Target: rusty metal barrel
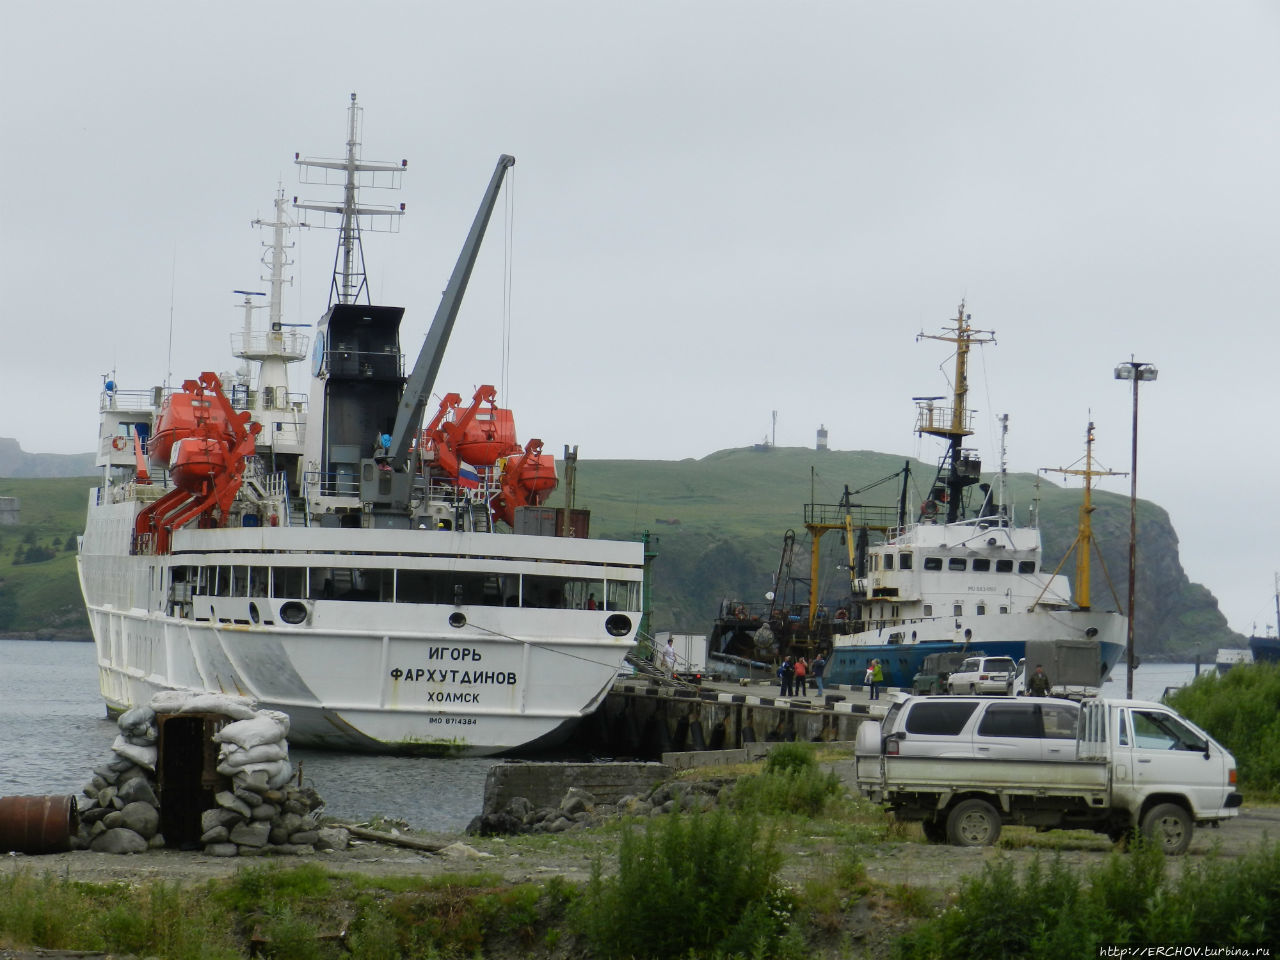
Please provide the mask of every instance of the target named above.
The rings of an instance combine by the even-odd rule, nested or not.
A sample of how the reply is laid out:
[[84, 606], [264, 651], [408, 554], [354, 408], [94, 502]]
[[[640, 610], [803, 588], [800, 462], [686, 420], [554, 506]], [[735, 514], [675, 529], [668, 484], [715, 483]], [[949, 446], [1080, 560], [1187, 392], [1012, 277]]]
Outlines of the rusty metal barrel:
[[79, 822], [78, 810], [75, 795], [61, 796], [24, 796], [0, 798], [0, 852], [15, 852], [33, 854], [64, 852], [70, 849], [72, 836], [76, 833]]

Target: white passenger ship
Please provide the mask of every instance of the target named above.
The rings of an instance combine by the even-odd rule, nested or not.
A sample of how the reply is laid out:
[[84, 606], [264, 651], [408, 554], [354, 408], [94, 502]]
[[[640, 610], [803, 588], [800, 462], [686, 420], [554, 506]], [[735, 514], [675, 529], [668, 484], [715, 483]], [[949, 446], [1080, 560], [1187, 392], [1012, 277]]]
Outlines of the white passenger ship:
[[357, 188], [397, 178], [406, 165], [370, 163], [359, 159], [359, 109], [352, 94], [344, 159], [297, 161], [304, 173], [320, 172], [345, 188], [341, 205], [296, 205], [340, 217], [339, 249], [329, 307], [316, 329], [309, 397], [289, 390], [288, 366], [308, 357], [309, 338], [279, 316], [290, 220], [283, 196], [278, 197], [268, 252], [270, 321], [264, 331], [253, 324], [254, 294], [245, 294], [243, 333], [233, 337], [233, 351], [244, 365], [230, 378], [206, 373], [176, 389], [126, 391], [108, 379], [101, 396], [97, 460], [102, 484], [92, 491], [79, 556], [80, 580], [95, 639], [102, 695], [111, 714], [145, 702], [160, 689], [242, 694], [291, 716], [290, 741], [300, 746], [433, 755], [486, 755], [553, 744], [602, 702], [641, 625], [643, 544], [585, 539], [586, 513], [542, 507], [555, 481], [554, 463], [537, 441], [518, 447], [510, 412], [496, 407], [489, 387], [467, 409], [450, 393], [425, 432], [422, 413], [510, 156], [498, 163], [417, 362], [407, 376], [398, 338], [403, 308], [369, 304], [359, 232], [375, 216], [397, 217], [400, 209], [361, 207]]

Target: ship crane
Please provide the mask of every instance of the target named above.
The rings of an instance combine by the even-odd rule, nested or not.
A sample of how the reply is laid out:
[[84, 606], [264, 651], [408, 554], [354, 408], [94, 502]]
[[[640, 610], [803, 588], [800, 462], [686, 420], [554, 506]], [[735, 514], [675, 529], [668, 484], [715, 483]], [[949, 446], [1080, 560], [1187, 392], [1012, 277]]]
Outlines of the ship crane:
[[465, 291], [506, 172], [516, 162], [513, 156], [502, 154], [499, 159], [433, 320], [414, 367], [404, 386], [391, 435], [389, 454], [393, 467], [404, 467], [416, 427], [421, 420], [426, 400], [430, 396]]

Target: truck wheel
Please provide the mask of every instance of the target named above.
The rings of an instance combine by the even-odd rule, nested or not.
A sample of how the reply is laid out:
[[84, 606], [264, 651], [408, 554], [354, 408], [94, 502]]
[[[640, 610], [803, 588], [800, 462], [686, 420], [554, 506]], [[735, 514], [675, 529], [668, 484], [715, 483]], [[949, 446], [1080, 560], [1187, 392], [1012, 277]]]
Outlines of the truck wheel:
[[925, 838], [929, 843], [938, 844], [945, 843], [947, 838], [946, 825], [935, 817], [926, 817], [922, 822], [922, 828]]
[[930, 684], [928, 691], [928, 695], [938, 695], [940, 691], [938, 683], [935, 681]]
[[977, 846], [994, 844], [1000, 835], [1001, 825], [999, 815], [993, 806], [984, 800], [970, 799], [957, 804], [948, 815], [946, 825], [947, 837], [954, 846]]
[[977, 692], [976, 685], [970, 683], [969, 688], [969, 695], [976, 695]]
[[1150, 841], [1154, 843], [1166, 854], [1177, 855], [1184, 853], [1189, 846], [1194, 825], [1188, 813], [1182, 806], [1170, 802], [1153, 806], [1143, 817], [1141, 827], [1142, 834]]

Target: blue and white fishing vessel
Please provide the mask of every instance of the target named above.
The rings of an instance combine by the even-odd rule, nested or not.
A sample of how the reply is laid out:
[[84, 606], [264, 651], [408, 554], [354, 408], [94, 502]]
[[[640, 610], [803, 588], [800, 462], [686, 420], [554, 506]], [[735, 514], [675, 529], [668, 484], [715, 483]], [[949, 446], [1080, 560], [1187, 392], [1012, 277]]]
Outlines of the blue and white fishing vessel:
[[[920, 336], [956, 345], [952, 403], [940, 398], [918, 399], [916, 433], [944, 439], [946, 447], [928, 497], [913, 512], [916, 519], [884, 530], [881, 542], [867, 544], [865, 559], [855, 556], [851, 565], [854, 606], [847, 633], [833, 633], [827, 675], [831, 683], [860, 683], [871, 659], [880, 660], [887, 685], [908, 687], [928, 653], [968, 649], [994, 656], [1024, 657], [1028, 641], [1097, 644], [1100, 684], [1125, 650], [1127, 619], [1118, 611], [1093, 609], [1085, 581], [1073, 598], [1068, 577], [1044, 572], [1039, 526], [1017, 527], [999, 492], [981, 481], [981, 463], [974, 451], [963, 446], [973, 432], [967, 403], [969, 350], [974, 343], [995, 342], [992, 332], [974, 330], [962, 303], [952, 326], [941, 334]], [[1079, 544], [1077, 570], [1087, 581], [1089, 544]]]
[[[991, 331], [974, 330], [962, 303], [956, 317], [941, 334], [920, 334], [920, 338], [953, 343], [956, 350], [952, 397], [917, 398], [916, 433], [941, 438], [946, 445], [927, 497], [911, 505], [905, 480], [898, 505], [879, 507], [850, 504], [806, 504], [805, 525], [815, 542], [809, 604], [787, 604], [770, 593], [768, 611], [726, 600], [712, 635], [712, 659], [763, 666], [788, 652], [827, 653], [826, 682], [860, 685], [871, 661], [879, 660], [887, 686], [910, 687], [926, 655], [957, 650], [1022, 659], [1030, 642], [1048, 642], [1096, 651], [1099, 685], [1125, 651], [1127, 620], [1117, 609], [1095, 609], [1089, 595], [1089, 484], [1087, 479], [1076, 550], [1076, 593], [1066, 576], [1044, 571], [1039, 526], [1018, 526], [1002, 495], [1003, 463], [995, 488], [981, 481], [981, 460], [964, 442], [973, 434], [967, 401], [969, 348], [995, 340]], [[838, 605], [819, 605], [817, 544], [823, 532], [840, 530], [848, 545], [849, 596]], [[1090, 468], [1066, 472], [1093, 476], [1090, 445]], [[1078, 664], [1084, 655], [1078, 648], [1070, 658]]]

